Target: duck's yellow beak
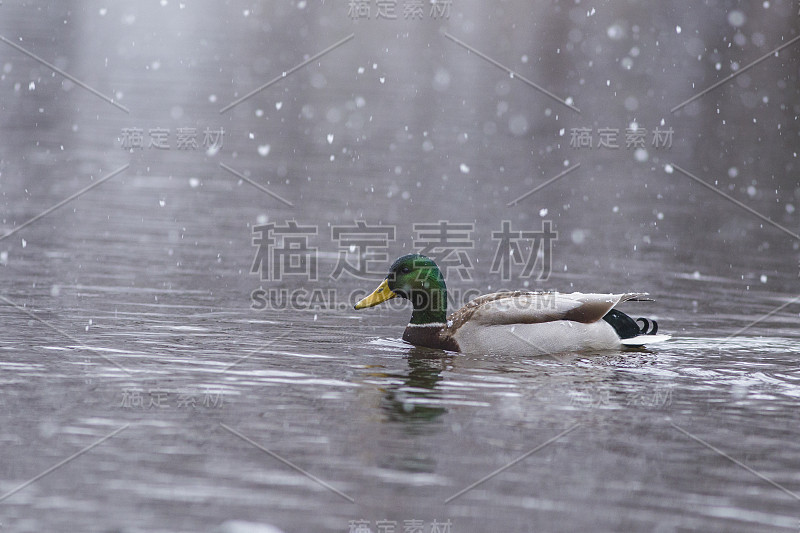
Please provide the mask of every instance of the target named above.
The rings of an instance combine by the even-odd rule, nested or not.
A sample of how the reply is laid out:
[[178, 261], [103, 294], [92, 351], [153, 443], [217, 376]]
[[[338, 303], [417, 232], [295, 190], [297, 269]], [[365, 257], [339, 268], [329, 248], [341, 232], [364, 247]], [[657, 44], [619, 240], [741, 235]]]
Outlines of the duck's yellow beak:
[[397, 297], [397, 294], [388, 288], [388, 280], [384, 280], [372, 293], [355, 304], [355, 310], [371, 307], [379, 304], [389, 299]]

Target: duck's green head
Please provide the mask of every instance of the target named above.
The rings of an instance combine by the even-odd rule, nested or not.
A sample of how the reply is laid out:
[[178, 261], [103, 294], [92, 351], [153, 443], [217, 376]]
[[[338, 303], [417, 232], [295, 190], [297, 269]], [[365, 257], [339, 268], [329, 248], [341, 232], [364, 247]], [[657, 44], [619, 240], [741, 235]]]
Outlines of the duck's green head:
[[385, 280], [371, 294], [360, 301], [355, 305], [355, 309], [361, 309], [377, 305], [389, 299], [397, 297], [405, 298], [411, 301], [414, 308], [411, 320], [412, 324], [440, 323], [445, 322], [447, 301], [445, 281], [437, 265], [432, 259], [420, 254], [408, 254], [399, 258], [393, 263]]

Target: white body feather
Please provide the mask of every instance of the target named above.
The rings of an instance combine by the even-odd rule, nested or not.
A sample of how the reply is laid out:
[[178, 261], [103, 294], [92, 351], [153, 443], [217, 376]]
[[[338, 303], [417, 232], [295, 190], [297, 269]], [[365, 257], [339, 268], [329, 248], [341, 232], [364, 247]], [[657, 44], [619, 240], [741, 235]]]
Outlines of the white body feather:
[[612, 326], [602, 320], [587, 324], [564, 320], [543, 323], [485, 326], [466, 323], [453, 335], [463, 353], [474, 354], [496, 354], [520, 356], [542, 355], [552, 353], [592, 350], [610, 350], [622, 348], [622, 343]]

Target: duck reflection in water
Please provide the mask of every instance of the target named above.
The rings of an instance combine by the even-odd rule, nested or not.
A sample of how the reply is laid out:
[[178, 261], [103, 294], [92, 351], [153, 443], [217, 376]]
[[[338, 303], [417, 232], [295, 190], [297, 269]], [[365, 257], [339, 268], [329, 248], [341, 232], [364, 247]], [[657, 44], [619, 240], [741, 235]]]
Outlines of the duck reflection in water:
[[416, 473], [434, 473], [437, 467], [434, 452], [425, 446], [412, 446], [408, 444], [422, 436], [432, 435], [441, 431], [442, 416], [448, 409], [431, 403], [441, 397], [442, 393], [436, 388], [438, 383], [443, 380], [441, 373], [452, 365], [452, 357], [439, 350], [413, 347], [408, 354], [408, 373], [389, 374], [385, 376], [397, 378], [396, 383], [389, 386], [383, 391], [381, 406], [385, 422], [381, 437], [381, 444], [384, 454], [380, 462], [381, 468]]
[[[445, 408], [436, 406], [426, 405], [425, 399], [438, 399], [441, 394], [435, 390], [437, 385], [442, 379], [441, 372], [452, 365], [452, 357], [443, 355], [443, 351], [416, 347], [409, 351], [408, 358], [409, 371], [406, 375], [400, 376], [403, 380], [403, 384], [390, 386], [386, 391], [382, 403], [382, 407], [390, 422], [422, 422], [434, 420], [446, 412]], [[409, 430], [414, 430], [413, 423]]]

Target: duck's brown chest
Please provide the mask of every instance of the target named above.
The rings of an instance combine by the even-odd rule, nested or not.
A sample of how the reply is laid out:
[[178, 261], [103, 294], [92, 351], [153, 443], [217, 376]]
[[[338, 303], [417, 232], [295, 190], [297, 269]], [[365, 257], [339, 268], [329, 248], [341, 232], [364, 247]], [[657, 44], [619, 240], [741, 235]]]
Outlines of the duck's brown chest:
[[403, 336], [403, 340], [417, 346], [454, 351], [460, 351], [458, 344], [447, 332], [441, 325], [417, 325], [409, 324], [405, 330]]

